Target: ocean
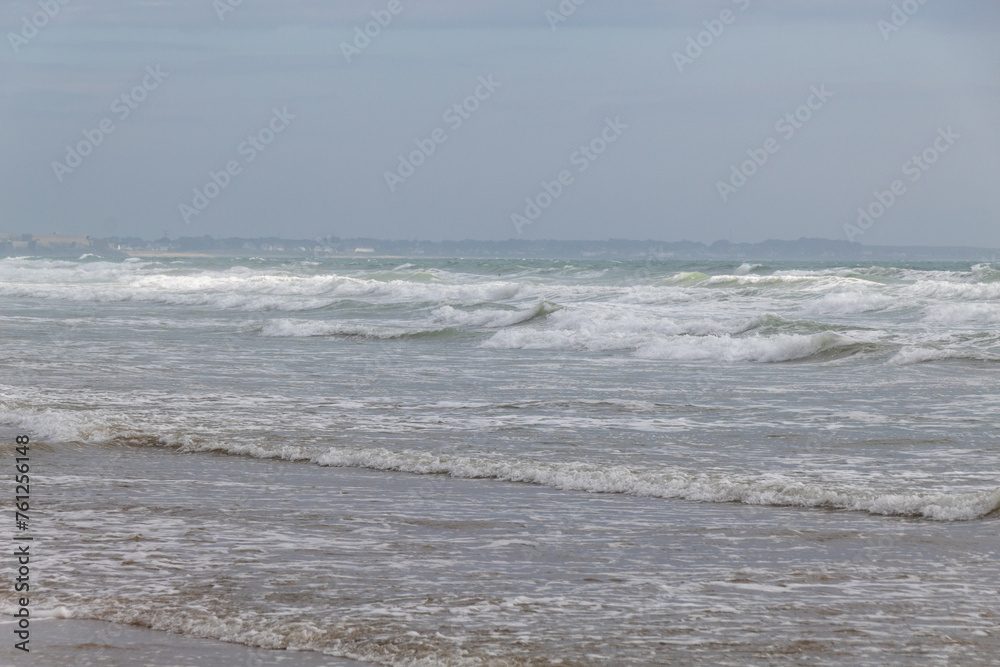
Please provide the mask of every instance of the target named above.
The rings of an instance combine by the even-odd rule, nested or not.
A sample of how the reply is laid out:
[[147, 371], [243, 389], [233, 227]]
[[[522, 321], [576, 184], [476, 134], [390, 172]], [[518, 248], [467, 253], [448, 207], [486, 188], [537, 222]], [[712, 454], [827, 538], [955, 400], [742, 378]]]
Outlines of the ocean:
[[[0, 259], [0, 431], [8, 474], [9, 535], [13, 535], [15, 435], [31, 437], [32, 664], [138, 664], [121, 633], [141, 627], [166, 638], [222, 640], [252, 653], [242, 664], [341, 664], [337, 659], [392, 665], [707, 664], [988, 665], [1000, 654], [1000, 267], [987, 263], [875, 263], [417, 259], [83, 258], [76, 260]], [[96, 620], [117, 631], [46, 656], [58, 634]], [[13, 661], [14, 567], [7, 558], [8, 584], [0, 589], [6, 658]]]

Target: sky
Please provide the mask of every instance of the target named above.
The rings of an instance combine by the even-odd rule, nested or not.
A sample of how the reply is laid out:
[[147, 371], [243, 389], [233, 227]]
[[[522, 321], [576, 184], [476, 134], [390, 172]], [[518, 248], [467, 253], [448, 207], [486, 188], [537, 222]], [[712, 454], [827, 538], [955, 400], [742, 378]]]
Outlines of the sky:
[[1000, 245], [1000, 4], [993, 0], [105, 0], [4, 1], [0, 10], [0, 233], [52, 233], [176, 238], [183, 236], [372, 237], [382, 239], [635, 239], [749, 242], [817, 236], [876, 245]]

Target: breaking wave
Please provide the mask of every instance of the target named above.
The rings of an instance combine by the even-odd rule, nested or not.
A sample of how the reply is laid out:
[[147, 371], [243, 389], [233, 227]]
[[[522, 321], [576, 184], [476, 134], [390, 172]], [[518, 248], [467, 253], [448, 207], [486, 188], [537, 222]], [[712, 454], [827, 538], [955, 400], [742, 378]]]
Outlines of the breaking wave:
[[944, 349], [914, 346], [901, 349], [887, 361], [891, 365], [897, 365], [901, 366], [939, 361], [965, 361], [988, 362], [1000, 362], [1000, 355], [973, 349]]
[[941, 521], [965, 521], [984, 518], [1000, 512], [1000, 487], [970, 492], [870, 488], [853, 484], [840, 484], [783, 473], [732, 473], [718, 470], [700, 471], [673, 466], [653, 467], [596, 464], [577, 461], [540, 461], [517, 457], [495, 457], [447, 455], [409, 450], [396, 451], [378, 447], [329, 447], [318, 445], [279, 445], [236, 438], [229, 442], [178, 434], [158, 436], [126, 425], [105, 424], [81, 414], [58, 411], [28, 412], [21, 410], [0, 410], [0, 422], [30, 428], [41, 445], [46, 441], [83, 442], [113, 446], [149, 446], [173, 448], [186, 453], [210, 452], [264, 459], [309, 462], [322, 466], [358, 468], [374, 470], [531, 484], [569, 491], [615, 494], [704, 502], [859, 511], [875, 515], [916, 517]]
[[207, 444], [185, 446], [188, 451], [212, 451], [263, 458], [311, 461], [322, 466], [359, 468], [418, 474], [443, 475], [466, 479], [488, 479], [545, 486], [561, 490], [628, 495], [705, 502], [860, 511], [875, 515], [918, 517], [938, 521], [966, 521], [983, 518], [1000, 511], [1000, 488], [969, 493], [881, 490], [803, 481], [781, 474], [748, 475], [698, 472], [677, 468], [656, 468], [640, 469], [622, 466], [604, 466], [575, 462], [543, 462], [510, 458], [485, 458], [440, 455], [411, 451], [393, 451], [381, 448], [356, 448], [338, 447], [319, 452], [305, 448], [287, 447], [278, 450], [254, 445], [228, 445]]
[[330, 322], [310, 320], [279, 319], [266, 322], [261, 329], [261, 336], [275, 338], [339, 337], [345, 337], [378, 340], [385, 340], [409, 337], [431, 335], [448, 331], [444, 329], [416, 329], [397, 327], [372, 325], [364, 323]]

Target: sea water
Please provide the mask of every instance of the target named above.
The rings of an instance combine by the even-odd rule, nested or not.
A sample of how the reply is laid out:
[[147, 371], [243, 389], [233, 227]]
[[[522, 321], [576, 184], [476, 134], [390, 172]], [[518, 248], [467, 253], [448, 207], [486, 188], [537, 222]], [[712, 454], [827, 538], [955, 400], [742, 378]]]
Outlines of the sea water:
[[[388, 664], [993, 664], [1000, 651], [1000, 375], [1000, 269], [988, 263], [897, 264], [344, 259], [104, 259], [90, 256], [74, 261], [32, 258], [0, 259], [0, 426], [11, 468], [14, 433], [29, 434], [32, 446], [33, 609], [37, 617], [97, 619], [266, 648], [305, 650]], [[104, 664], [111, 648], [82, 647], [80, 664]], [[0, 604], [12, 612], [17, 599], [11, 586], [0, 589]]]

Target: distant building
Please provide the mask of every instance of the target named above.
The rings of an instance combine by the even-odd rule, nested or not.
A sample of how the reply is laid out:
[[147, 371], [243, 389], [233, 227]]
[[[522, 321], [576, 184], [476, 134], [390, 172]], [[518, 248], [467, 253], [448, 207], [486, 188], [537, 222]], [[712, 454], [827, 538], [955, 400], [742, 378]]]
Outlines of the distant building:
[[80, 249], [91, 248], [93, 245], [89, 236], [67, 236], [56, 233], [49, 235], [24, 235], [32, 237], [27, 240], [36, 242], [36, 247], [42, 249]]

